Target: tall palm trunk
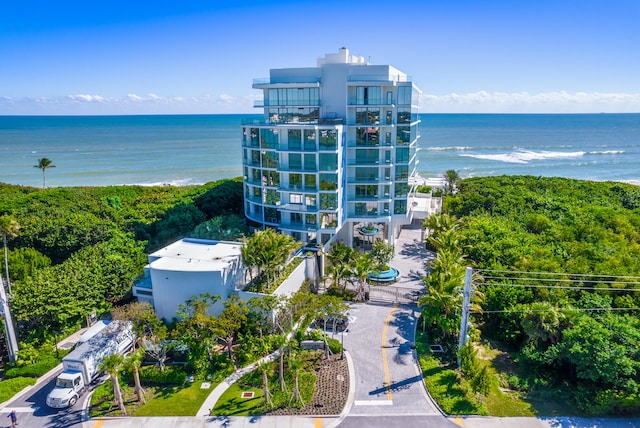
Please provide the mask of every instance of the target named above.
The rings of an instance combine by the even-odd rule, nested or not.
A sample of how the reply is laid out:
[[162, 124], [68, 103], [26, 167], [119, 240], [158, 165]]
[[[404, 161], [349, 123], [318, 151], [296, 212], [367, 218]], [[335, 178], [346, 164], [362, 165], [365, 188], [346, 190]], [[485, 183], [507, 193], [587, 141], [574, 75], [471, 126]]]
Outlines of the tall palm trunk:
[[137, 364], [133, 364], [133, 372], [135, 388], [135, 393], [139, 402], [146, 404], [146, 400], [144, 394], [145, 392], [141, 385], [140, 379], [139, 368]]
[[279, 377], [280, 387], [281, 391], [287, 391], [286, 384], [284, 378], [284, 348], [283, 346], [280, 350], [279, 361]]
[[110, 373], [113, 389], [114, 396], [114, 400], [113, 404], [117, 405], [124, 414], [127, 415], [126, 406], [125, 408], [122, 393], [119, 385], [118, 378], [118, 373], [116, 372], [114, 373]]
[[263, 395], [265, 402], [265, 404], [269, 406], [270, 408], [274, 408], [274, 404], [273, 401], [268, 385], [268, 379], [267, 375], [266, 370], [262, 369], [263, 391]]

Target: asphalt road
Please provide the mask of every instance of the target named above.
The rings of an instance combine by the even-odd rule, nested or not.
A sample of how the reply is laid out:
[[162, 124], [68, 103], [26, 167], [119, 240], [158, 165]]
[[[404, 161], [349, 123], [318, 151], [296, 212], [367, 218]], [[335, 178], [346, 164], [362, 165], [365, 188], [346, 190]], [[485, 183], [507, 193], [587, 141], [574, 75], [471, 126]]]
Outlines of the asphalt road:
[[86, 392], [72, 408], [56, 410], [51, 408], [46, 405], [46, 396], [53, 389], [55, 382], [55, 377], [63, 370], [60, 369], [52, 373], [45, 379], [30, 389], [11, 400], [5, 408], [0, 411], [0, 427], [5, 426], [10, 426], [9, 418], [7, 416], [11, 410], [15, 410], [17, 414], [19, 426], [32, 428], [54, 428], [82, 427], [83, 405], [88, 393]]

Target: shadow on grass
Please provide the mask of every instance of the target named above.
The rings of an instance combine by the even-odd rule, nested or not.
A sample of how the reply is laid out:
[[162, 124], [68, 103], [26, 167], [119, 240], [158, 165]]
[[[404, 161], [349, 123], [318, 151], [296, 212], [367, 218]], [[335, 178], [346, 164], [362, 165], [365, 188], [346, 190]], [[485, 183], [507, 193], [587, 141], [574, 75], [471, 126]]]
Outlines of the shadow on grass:
[[244, 399], [233, 398], [221, 405], [215, 407], [214, 412], [219, 415], [224, 416], [242, 416], [246, 415], [253, 416], [262, 416], [263, 396]]

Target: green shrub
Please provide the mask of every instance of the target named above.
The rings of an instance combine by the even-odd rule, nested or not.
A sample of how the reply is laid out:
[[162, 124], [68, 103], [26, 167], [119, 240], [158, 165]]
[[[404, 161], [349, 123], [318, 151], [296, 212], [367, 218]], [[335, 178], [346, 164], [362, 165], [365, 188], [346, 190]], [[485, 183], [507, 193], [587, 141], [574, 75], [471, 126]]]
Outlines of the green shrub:
[[[182, 367], [174, 366], [167, 366], [163, 372], [158, 370], [156, 366], [147, 366], [140, 369], [140, 379], [142, 383], [156, 385], [181, 385], [185, 383], [187, 376], [186, 372], [184, 371]], [[127, 372], [127, 379], [132, 379], [132, 375]]]
[[0, 403], [8, 400], [21, 391], [26, 387], [32, 385], [36, 383], [36, 379], [31, 377], [17, 377], [10, 379], [6, 379], [0, 382]]
[[19, 367], [15, 367], [7, 370], [5, 373], [5, 378], [29, 377], [36, 378], [42, 376], [57, 365], [58, 365], [59, 361], [55, 356], [49, 355], [42, 357], [36, 362], [32, 364]]
[[339, 354], [342, 350], [342, 346], [340, 341], [336, 339], [332, 338], [328, 338], [328, 342], [330, 351], [334, 354]]
[[335, 296], [347, 301], [354, 301], [355, 297], [355, 292], [350, 290], [346, 290], [332, 285], [327, 289], [326, 294], [331, 296]]
[[421, 193], [429, 194], [432, 190], [432, 187], [430, 186], [424, 185], [417, 186], [416, 191], [416, 192]]

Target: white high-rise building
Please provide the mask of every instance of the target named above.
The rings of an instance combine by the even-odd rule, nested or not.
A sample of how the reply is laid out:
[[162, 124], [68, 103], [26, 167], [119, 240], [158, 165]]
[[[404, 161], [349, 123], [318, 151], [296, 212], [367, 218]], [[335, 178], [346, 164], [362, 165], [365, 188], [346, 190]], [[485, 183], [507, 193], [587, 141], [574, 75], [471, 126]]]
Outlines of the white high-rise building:
[[264, 108], [264, 118], [259, 121], [246, 120], [242, 127], [243, 167], [246, 217], [257, 227], [273, 227], [292, 235], [298, 240], [323, 245], [337, 240], [355, 246], [380, 239], [393, 243], [402, 225], [411, 221], [411, 208], [408, 203], [411, 179], [415, 174], [419, 121], [417, 111], [419, 90], [406, 74], [389, 65], [371, 65], [360, 56], [350, 55], [348, 49], [342, 47], [337, 54], [328, 54], [318, 59], [316, 67], [302, 68], [270, 69], [270, 78], [254, 80], [253, 88], [263, 90], [263, 100], [255, 103], [255, 107]]

